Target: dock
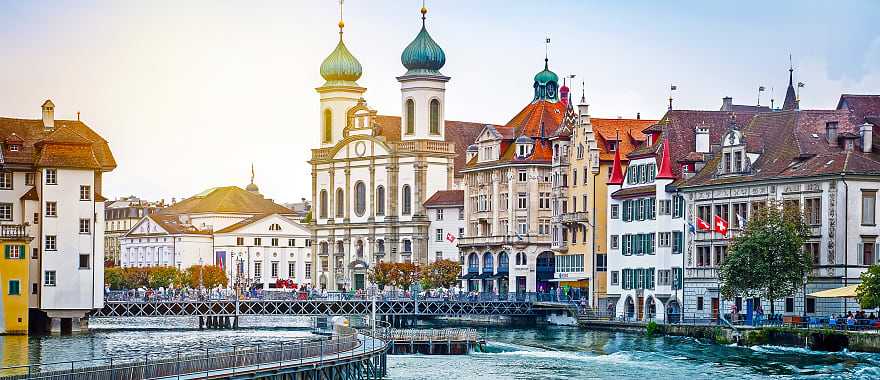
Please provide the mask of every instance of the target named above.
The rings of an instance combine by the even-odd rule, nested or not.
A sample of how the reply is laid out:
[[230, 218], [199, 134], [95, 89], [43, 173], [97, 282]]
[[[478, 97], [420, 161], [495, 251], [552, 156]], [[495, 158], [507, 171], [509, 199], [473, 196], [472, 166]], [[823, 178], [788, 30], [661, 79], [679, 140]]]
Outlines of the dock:
[[389, 331], [391, 343], [390, 354], [413, 354], [436, 355], [466, 355], [472, 351], [482, 352], [486, 340], [482, 339], [476, 329], [464, 328], [444, 328], [442, 329], [393, 329]]

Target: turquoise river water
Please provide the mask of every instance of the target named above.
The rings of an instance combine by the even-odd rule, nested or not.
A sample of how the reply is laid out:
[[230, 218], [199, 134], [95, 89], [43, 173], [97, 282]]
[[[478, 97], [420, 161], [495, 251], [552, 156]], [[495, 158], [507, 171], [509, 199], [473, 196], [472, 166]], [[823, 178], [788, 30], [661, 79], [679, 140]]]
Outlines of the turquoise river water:
[[[480, 327], [488, 342], [485, 351], [464, 356], [438, 356], [406, 355], [389, 357], [389, 378], [394, 380], [415, 379], [451, 380], [456, 379], [700, 379], [880, 379], [880, 354], [815, 352], [803, 349], [768, 346], [747, 348], [715, 345], [688, 338], [670, 337], [649, 338], [635, 334], [592, 331], [566, 327], [543, 326], [530, 328]], [[65, 336], [0, 336], [0, 359], [4, 366], [29, 363], [41, 363], [119, 355], [134, 355], [185, 348], [256, 344], [268, 344], [307, 335], [308, 320], [295, 318], [257, 318], [243, 321], [244, 327], [238, 330], [212, 331], [199, 331], [192, 319], [138, 320], [119, 321], [109, 320], [93, 321], [90, 333]]]

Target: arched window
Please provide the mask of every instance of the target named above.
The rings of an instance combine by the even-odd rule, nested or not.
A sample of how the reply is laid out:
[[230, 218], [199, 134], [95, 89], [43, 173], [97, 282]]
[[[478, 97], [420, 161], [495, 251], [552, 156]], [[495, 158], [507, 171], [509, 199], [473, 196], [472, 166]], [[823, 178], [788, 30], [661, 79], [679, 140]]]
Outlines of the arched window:
[[323, 117], [323, 142], [328, 143], [332, 141], [332, 111], [329, 109], [325, 109]]
[[326, 190], [321, 190], [320, 195], [320, 218], [327, 218], [328, 212], [328, 194]]
[[364, 182], [358, 181], [355, 185], [355, 212], [357, 216], [363, 216], [365, 212], [366, 202], [366, 191]]
[[341, 241], [337, 241], [336, 246], [336, 252], [334, 252], [338, 255], [344, 255], [344, 242], [340, 240]]
[[385, 215], [385, 191], [384, 186], [379, 185], [376, 189], [376, 215]]
[[440, 104], [437, 99], [433, 99], [430, 103], [430, 133], [435, 134], [440, 134]]
[[472, 252], [469, 256], [468, 261], [468, 271], [471, 272], [478, 272], [478, 259], [477, 254]]
[[329, 253], [329, 247], [328, 242], [321, 242], [320, 245], [320, 253], [323, 255], [328, 255]]
[[402, 215], [411, 215], [411, 191], [409, 185], [404, 185], [402, 189]]
[[411, 240], [407, 239], [404, 239], [403, 242], [403, 253], [404, 253], [408, 254], [412, 252], [412, 244]]
[[494, 257], [492, 253], [490, 252], [486, 252], [483, 256], [483, 272], [486, 273], [492, 273], [493, 271], [494, 261]]
[[414, 102], [411, 98], [406, 101], [406, 134], [414, 134], [414, 125], [415, 111]]
[[344, 193], [342, 188], [338, 188], [336, 192], [336, 207], [335, 214], [338, 219], [344, 217], [344, 208], [345, 210], [344, 201]]
[[362, 240], [358, 240], [356, 243], [356, 254], [358, 258], [362, 258], [363, 256], [364, 245]]
[[380, 254], [385, 254], [385, 245], [384, 240], [380, 239], [378, 240], [377, 241], [377, 253]]
[[508, 271], [509, 263], [509, 258], [507, 253], [502, 251], [499, 255], [498, 260], [499, 262], [498, 267], [498, 271], [501, 272], [506, 272]]

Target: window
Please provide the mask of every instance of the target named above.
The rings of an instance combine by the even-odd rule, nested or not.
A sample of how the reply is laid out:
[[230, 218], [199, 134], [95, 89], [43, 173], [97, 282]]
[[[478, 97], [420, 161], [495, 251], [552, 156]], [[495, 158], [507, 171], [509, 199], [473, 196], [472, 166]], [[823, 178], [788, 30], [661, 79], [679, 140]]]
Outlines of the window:
[[671, 244], [671, 235], [673, 235], [669, 232], [659, 232], [658, 246], [663, 247], [669, 247]]
[[270, 269], [271, 277], [273, 278], [277, 278], [279, 274], [279, 262], [275, 261], [274, 261], [272, 262], [271, 263]]
[[91, 186], [87, 185], [81, 185], [80, 188], [80, 198], [78, 198], [82, 201], [90, 201], [91, 199]]
[[820, 247], [819, 242], [806, 242], [804, 245], [804, 252], [810, 255], [812, 264], [815, 265], [820, 265]]
[[406, 134], [414, 134], [414, 124], [415, 112], [414, 101], [411, 99], [407, 99], [405, 104], [406, 110]]
[[711, 212], [711, 206], [709, 205], [699, 205], [701, 206], [697, 206], [697, 217], [708, 223], [712, 223]]
[[357, 216], [363, 216], [365, 212], [366, 208], [366, 190], [364, 182], [358, 181], [355, 185], [355, 212]]
[[430, 134], [440, 134], [440, 102], [436, 99], [432, 99], [430, 103]]
[[253, 241], [255, 246], [261, 246], [261, 238], [254, 238]]
[[257, 261], [259, 262], [254, 262], [254, 278], [258, 280], [261, 278], [262, 266], [262, 262], [261, 262]]
[[735, 151], [733, 155], [733, 170], [736, 172], [742, 172], [743, 168], [742, 163], [743, 165], [742, 152], [740, 151]]
[[275, 223], [271, 223], [269, 227], [269, 231], [281, 231], [282, 228], [281, 228], [280, 224]]
[[611, 235], [610, 244], [610, 248], [613, 249], [619, 249], [619, 235]]
[[611, 219], [618, 219], [619, 217], [619, 205], [615, 204], [613, 204], [610, 209], [611, 211], [610, 210]]
[[[731, 220], [729, 217], [729, 205], [727, 204], [719, 204], [715, 205], [715, 215], [720, 217], [726, 221], [730, 222]], [[703, 219], [706, 221], [711, 223], [709, 219]]]
[[52, 287], [56, 286], [56, 271], [52, 270], [48, 270], [44, 272], [44, 286], [52, 286]]
[[0, 174], [0, 190], [9, 190], [13, 189], [13, 173], [11, 172], [3, 172], [1, 173]]
[[675, 195], [673, 199], [672, 210], [673, 218], [680, 218], [684, 216], [684, 208], [685, 206], [684, 197], [679, 195]]
[[620, 285], [619, 284], [619, 271], [611, 271], [611, 279], [610, 281], [612, 286]]
[[805, 299], [806, 307], [806, 313], [815, 313], [816, 311], [816, 299], [814, 298], [807, 298]]
[[47, 201], [45, 205], [46, 206], [45, 213], [46, 217], [57, 217], [57, 202], [51, 201]]
[[44, 249], [47, 251], [56, 251], [57, 249], [57, 236], [55, 235], [46, 235], [45, 238]]
[[521, 182], [527, 182], [527, 172], [524, 170], [518, 170], [518, 181]]
[[46, 169], [45, 174], [46, 176], [45, 181], [46, 185], [56, 185], [58, 184], [57, 179], [57, 170], [55, 169]]
[[288, 246], [291, 247], [295, 247], [296, 243], [296, 240], [294, 239], [288, 239]]
[[876, 196], [876, 191], [868, 191], [862, 190], [862, 225], [875, 225]]
[[458, 208], [458, 220], [464, 220], [464, 209], [462, 208]]
[[657, 270], [657, 285], [660, 286], [669, 286], [671, 283], [671, 271], [669, 270]]
[[11, 295], [20, 295], [20, 281], [18, 280], [10, 280], [8, 284], [8, 294]]
[[305, 277], [306, 279], [310, 279], [312, 276], [312, 265], [310, 262], [306, 262], [305, 265]]
[[244, 238], [242, 237], [237, 237], [236, 240], [236, 245], [240, 246], [244, 245]]
[[320, 195], [320, 210], [319, 217], [322, 218], [327, 218], [328, 212], [328, 194], [326, 190], [321, 190]]
[[704, 299], [702, 296], [698, 296], [700, 297], [697, 297], [697, 310], [698, 310], [702, 311], [704, 307]]
[[332, 142], [332, 111], [329, 109], [325, 109], [323, 116], [323, 135], [322, 142], [327, 143]]
[[438, 221], [442, 221], [444, 216], [443, 209], [436, 209], [435, 214], [437, 222]]
[[412, 208], [411, 191], [409, 185], [404, 185], [402, 189], [402, 215], [410, 215], [412, 211], [411, 206]]
[[79, 269], [86, 269], [90, 268], [90, 255], [88, 254], [80, 254], [79, 257]]
[[292, 278], [296, 277], [296, 262], [288, 262], [288, 278]]
[[711, 247], [707, 246], [700, 246], [696, 248], [696, 267], [707, 267], [711, 266], [711, 253], [710, 251]]
[[804, 217], [806, 222], [811, 225], [821, 225], [820, 217], [821, 218], [821, 198], [808, 198], [803, 201], [805, 202], [804, 209]]
[[13, 218], [13, 204], [11, 203], [0, 203], [0, 220], [7, 221], [11, 221]]
[[524, 220], [526, 219], [520, 219], [518, 220], [517, 221], [517, 227], [518, 225], [517, 232], [521, 235], [527, 235], [528, 233], [528, 223]]
[[789, 297], [785, 299], [785, 312], [788, 313], [793, 313], [794, 311], [794, 298]]
[[32, 254], [31, 258], [34, 259], [39, 259], [39, 248], [37, 247], [33, 247], [32, 250]]
[[91, 232], [91, 220], [89, 219], [79, 219], [79, 233], [82, 234], [90, 234]]
[[597, 272], [606, 272], [607, 270], [607, 254], [597, 254], [596, 257], [596, 268]]
[[714, 266], [721, 266], [726, 256], [727, 248], [729, 247], [725, 246], [715, 246], [715, 257]]
[[539, 208], [542, 209], [550, 209], [551, 194], [548, 192], [540, 192], [539, 195]]
[[385, 191], [384, 186], [378, 186], [376, 189], [376, 210], [375, 214], [382, 216], [385, 214]]
[[5, 245], [5, 257], [8, 259], [19, 259], [23, 258], [23, 246], [15, 245]]
[[677, 290], [682, 289], [683, 279], [683, 272], [682, 268], [678, 268], [674, 267], [671, 269], [672, 273], [672, 288], [673, 290]]
[[528, 208], [528, 204], [527, 193], [522, 192], [517, 194], [517, 208], [522, 210]]
[[659, 203], [659, 209], [658, 213], [661, 215], [669, 215], [671, 212], [671, 200], [660, 200]]
[[438, 242], [442, 242], [443, 240], [443, 229], [436, 229], [435, 232], [435, 241]]
[[861, 255], [859, 255], [860, 262], [857, 264], [862, 265], [870, 265], [874, 264], [876, 259], [876, 254], [875, 249], [876, 243], [866, 241], [859, 244], [861, 247]]
[[28, 186], [34, 186], [35, 184], [35, 174], [30, 172], [26, 173], [25, 174], [25, 185]]
[[458, 235], [459, 238], [463, 238], [464, 237], [464, 233], [465, 229], [463, 228], [459, 228]]
[[271, 238], [271, 246], [276, 247], [279, 245], [279, 239], [277, 238]]
[[342, 188], [337, 188], [336, 195], [335, 204], [336, 202], [335, 209], [335, 216], [338, 218], [343, 218], [345, 215], [345, 203], [344, 192]]
[[412, 244], [411, 240], [406, 239], [404, 240], [403, 241], [403, 253], [408, 254], [410, 254], [412, 251]]

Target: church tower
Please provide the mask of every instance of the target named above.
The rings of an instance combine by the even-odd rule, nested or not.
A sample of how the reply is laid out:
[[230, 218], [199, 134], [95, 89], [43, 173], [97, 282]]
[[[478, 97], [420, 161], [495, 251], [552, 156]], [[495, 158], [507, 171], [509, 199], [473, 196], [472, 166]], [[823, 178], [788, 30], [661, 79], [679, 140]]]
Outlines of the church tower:
[[431, 37], [425, 27], [427, 9], [424, 5], [421, 9], [422, 19], [422, 28], [416, 37], [404, 50], [401, 56], [401, 61], [407, 71], [404, 75], [397, 78], [401, 84], [402, 106], [401, 135], [402, 140], [436, 140], [443, 141], [445, 132], [445, 84], [450, 78], [440, 73], [439, 69], [445, 65], [445, 54], [441, 48]]
[[356, 106], [367, 88], [360, 87], [356, 82], [362, 76], [362, 68], [360, 63], [349, 51], [343, 42], [343, 30], [345, 25], [342, 16], [342, 11], [340, 7], [339, 36], [339, 41], [334, 51], [329, 56], [325, 58], [320, 67], [320, 73], [326, 82], [315, 90], [320, 94], [320, 147], [324, 148], [333, 146], [343, 138], [343, 132], [347, 123], [347, 113], [352, 107]]

